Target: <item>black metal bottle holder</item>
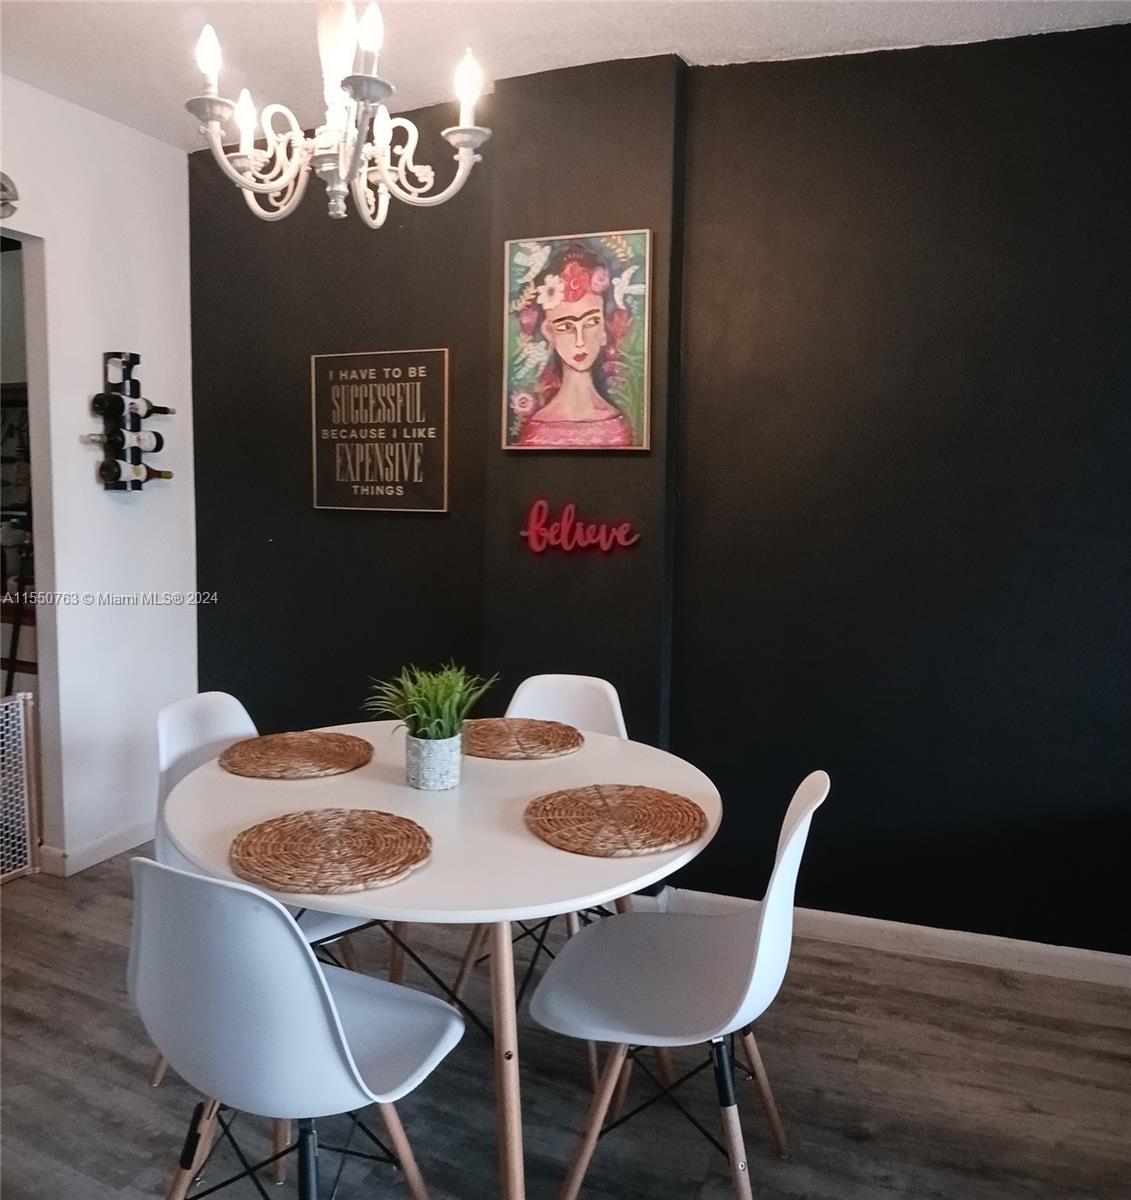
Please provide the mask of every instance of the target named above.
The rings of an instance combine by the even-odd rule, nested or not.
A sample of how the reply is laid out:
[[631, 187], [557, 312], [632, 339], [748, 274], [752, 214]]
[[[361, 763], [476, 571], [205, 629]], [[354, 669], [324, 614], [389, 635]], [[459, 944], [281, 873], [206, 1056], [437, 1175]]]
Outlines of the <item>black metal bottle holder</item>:
[[[142, 359], [138, 353], [112, 351], [103, 353], [103, 394], [121, 395], [125, 403], [123, 413], [119, 415], [107, 412], [101, 414], [104, 434], [108, 440], [115, 433], [136, 434], [142, 432], [142, 420], [139, 403], [141, 399], [140, 383], [132, 373]], [[137, 446], [114, 447], [109, 440], [102, 443], [104, 462], [122, 461], [132, 466], [143, 466], [142, 449]], [[113, 481], [102, 480], [104, 489], [112, 491], [142, 491], [143, 480]], [[111, 381], [112, 367], [116, 362], [120, 379]]]

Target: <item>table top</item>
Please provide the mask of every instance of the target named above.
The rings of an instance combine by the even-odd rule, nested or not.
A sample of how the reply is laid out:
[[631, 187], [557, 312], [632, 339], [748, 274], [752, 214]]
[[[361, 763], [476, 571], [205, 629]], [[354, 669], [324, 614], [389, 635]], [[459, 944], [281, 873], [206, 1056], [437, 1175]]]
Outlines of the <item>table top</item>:
[[[347, 774], [308, 780], [262, 780], [230, 775], [213, 760], [190, 773], [170, 792], [165, 809], [165, 827], [175, 847], [204, 872], [222, 878], [236, 878], [227, 862], [230, 843], [241, 830], [284, 813], [331, 807], [378, 809], [412, 818], [433, 838], [432, 861], [400, 882], [387, 887], [336, 895], [273, 893], [286, 903], [373, 920], [443, 923], [479, 923], [537, 919], [609, 902], [660, 880], [696, 857], [716, 834], [723, 813], [718, 791], [701, 771], [670, 753], [633, 741], [586, 731], [583, 749], [563, 757], [534, 761], [503, 761], [464, 757], [461, 786], [441, 793], [412, 790], [404, 780], [404, 728], [394, 721], [336, 725], [330, 729], [363, 737], [375, 746], [372, 762]], [[704, 810], [708, 825], [702, 838], [677, 850], [629, 858], [603, 859], [577, 855], [551, 847], [526, 829], [522, 815], [528, 801], [550, 791], [593, 783], [644, 784], [687, 796]]]

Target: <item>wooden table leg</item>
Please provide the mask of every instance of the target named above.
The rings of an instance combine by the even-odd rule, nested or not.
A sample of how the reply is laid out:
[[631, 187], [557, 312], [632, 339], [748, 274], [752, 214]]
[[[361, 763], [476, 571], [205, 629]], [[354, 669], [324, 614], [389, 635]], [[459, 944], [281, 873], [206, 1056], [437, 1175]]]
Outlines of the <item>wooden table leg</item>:
[[492, 924], [490, 932], [491, 951], [490, 966], [492, 988], [498, 1157], [501, 1200], [525, 1200], [521, 1105], [514, 970], [510, 922]]

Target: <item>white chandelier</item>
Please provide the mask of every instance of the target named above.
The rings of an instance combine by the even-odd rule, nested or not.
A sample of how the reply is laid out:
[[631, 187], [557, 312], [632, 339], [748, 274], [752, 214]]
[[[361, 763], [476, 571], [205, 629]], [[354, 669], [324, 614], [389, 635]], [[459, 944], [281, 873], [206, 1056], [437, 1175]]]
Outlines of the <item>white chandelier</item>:
[[[477, 151], [492, 132], [475, 124], [474, 107], [483, 87], [483, 75], [469, 49], [455, 71], [455, 88], [460, 101], [459, 123], [441, 134], [455, 150], [456, 174], [447, 187], [434, 194], [434, 168], [414, 161], [419, 134], [411, 120], [391, 116], [384, 102], [394, 93], [394, 86], [376, 73], [384, 28], [378, 4], [371, 2], [358, 22], [352, 0], [324, 0], [319, 11], [318, 40], [326, 107], [325, 122], [307, 138], [293, 113], [283, 105], [269, 104], [259, 116], [246, 87], [235, 103], [218, 95], [221, 49], [213, 26], [206, 24], [196, 47], [197, 63], [205, 78], [204, 93], [189, 100], [185, 107], [200, 123], [200, 129], [224, 175], [243, 190], [249, 209], [262, 220], [275, 221], [290, 215], [301, 200], [312, 172], [326, 183], [329, 217], [346, 218], [346, 195], [350, 192], [363, 223], [376, 230], [385, 223], [391, 196], [411, 205], [429, 207], [445, 203], [461, 189], [480, 156]], [[240, 134], [238, 152], [226, 153], [223, 142], [224, 128], [234, 116]], [[261, 124], [266, 150], [255, 147], [256, 123]]]

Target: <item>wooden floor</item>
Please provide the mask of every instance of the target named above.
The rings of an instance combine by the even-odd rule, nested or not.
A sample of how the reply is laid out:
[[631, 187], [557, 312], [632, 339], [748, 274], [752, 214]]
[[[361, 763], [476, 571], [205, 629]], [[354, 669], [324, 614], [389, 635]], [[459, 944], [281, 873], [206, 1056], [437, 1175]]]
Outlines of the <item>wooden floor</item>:
[[[752, 1175], [761, 1200], [932, 1200], [1127, 1200], [1131, 1192], [1131, 992], [810, 941], [798, 943], [784, 989], [757, 1034], [795, 1150], [789, 1162], [775, 1159], [751, 1083], [741, 1094]], [[3, 887], [2, 1195], [7, 1200], [136, 1200], [161, 1196], [195, 1096], [177, 1078], [149, 1089], [150, 1048], [126, 1001], [124, 981], [130, 909], [126, 856], [65, 880], [37, 875]], [[400, 1108], [435, 1200], [494, 1200], [493, 1109], [487, 1043], [471, 1027], [458, 1049]], [[725, 1162], [671, 1107], [659, 1104], [600, 1142], [583, 1194], [586, 1200], [723, 1200], [730, 1195]], [[521, 1044], [529, 1199], [551, 1200], [560, 1182], [587, 1099], [583, 1057], [576, 1046], [541, 1031], [524, 1018]], [[342, 1181], [341, 1200], [406, 1196], [393, 1168], [351, 1161]], [[450, 977], [462, 948], [464, 930], [423, 928], [414, 937]], [[688, 1085], [684, 1099], [714, 1128], [713, 1085], [707, 1072]], [[388, 952], [382, 935], [374, 930], [360, 938], [365, 969], [380, 970]], [[250, 1148], [268, 1153], [263, 1123], [242, 1117]], [[478, 1012], [488, 1012], [485, 970], [468, 995]], [[210, 1163], [202, 1187], [225, 1177], [231, 1158]], [[325, 1197], [340, 1158], [326, 1153], [322, 1159]], [[236, 1200], [258, 1194], [245, 1180], [222, 1194]], [[329, 1121], [323, 1139], [343, 1136]], [[293, 1196], [292, 1181], [271, 1195]], [[425, 983], [410, 965], [407, 983]]]

